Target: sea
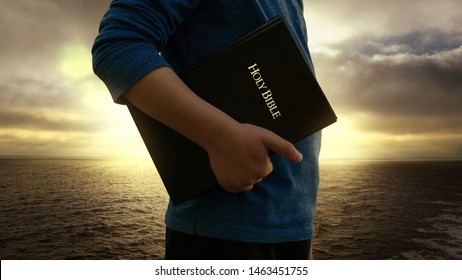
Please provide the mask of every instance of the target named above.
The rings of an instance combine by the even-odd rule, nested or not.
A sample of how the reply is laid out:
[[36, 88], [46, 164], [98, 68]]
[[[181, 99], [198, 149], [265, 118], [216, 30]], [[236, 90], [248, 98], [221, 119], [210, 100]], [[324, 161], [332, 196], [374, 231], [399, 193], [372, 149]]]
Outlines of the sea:
[[[1, 260], [114, 259], [162, 259], [164, 254], [164, 218], [168, 197], [153, 164], [147, 159], [90, 159], [42, 158], [0, 158], [0, 256]], [[316, 233], [313, 242], [315, 259], [323, 260], [462, 260], [462, 161], [391, 161], [355, 160], [326, 160], [321, 162], [321, 178], [315, 223]]]

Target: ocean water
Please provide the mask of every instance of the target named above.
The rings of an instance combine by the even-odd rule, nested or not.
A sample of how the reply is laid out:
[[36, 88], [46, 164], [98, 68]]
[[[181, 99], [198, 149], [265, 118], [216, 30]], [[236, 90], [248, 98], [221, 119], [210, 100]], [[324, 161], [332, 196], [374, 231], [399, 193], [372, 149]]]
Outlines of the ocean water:
[[[10, 159], [2, 158], [0, 164], [0, 259], [162, 259], [164, 250], [164, 215], [168, 198], [150, 161], [78, 159]], [[321, 182], [318, 197], [314, 251], [316, 259], [462, 259], [462, 161], [326, 161], [321, 164]]]
[[153, 165], [148, 162], [138, 162], [122, 160], [8, 159], [0, 159], [0, 259], [157, 259], [163, 257], [164, 215], [168, 199], [160, 184], [160, 179], [153, 171]]
[[462, 259], [462, 161], [358, 161], [354, 162], [332, 162], [323, 164], [321, 170], [321, 182], [318, 194], [318, 202], [316, 222], [317, 236], [314, 241], [317, 259], [414, 259], [419, 260]]

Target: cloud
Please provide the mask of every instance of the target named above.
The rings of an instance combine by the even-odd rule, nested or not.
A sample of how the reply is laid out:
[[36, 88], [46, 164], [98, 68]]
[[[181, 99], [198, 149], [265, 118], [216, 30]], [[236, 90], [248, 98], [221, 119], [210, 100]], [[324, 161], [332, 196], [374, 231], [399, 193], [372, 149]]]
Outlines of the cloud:
[[25, 74], [31, 76], [42, 76], [44, 68], [51, 72], [56, 71], [55, 59], [59, 54], [62, 47], [70, 43], [81, 43], [90, 46], [98, 30], [98, 23], [109, 4], [110, 0], [80, 1], [62, 0], [58, 1], [52, 0], [35, 1], [31, 0], [19, 0], [15, 1], [4, 1], [0, 10], [0, 36], [2, 40], [0, 47], [0, 58], [3, 64], [9, 67], [0, 67], [0, 76], [10, 76], [14, 74]]
[[[332, 127], [332, 134], [343, 139], [353, 139], [355, 143], [342, 143], [347, 149], [351, 147], [362, 156], [383, 157], [439, 157], [462, 158], [462, 77], [462, 2], [451, 0], [437, 1], [421, 0], [399, 1], [357, 0], [328, 2], [319, 0], [305, 1], [310, 40], [310, 45], [318, 77], [339, 116], [339, 128]], [[334, 143], [326, 148], [335, 150], [339, 143]]]
[[54, 132], [38, 133], [34, 130], [13, 130], [0, 131], [0, 155], [41, 156], [97, 156], [104, 155], [106, 156], [113, 155], [114, 147], [112, 144], [103, 145], [101, 139], [95, 134], [90, 135], [83, 133], [63, 133], [59, 131]]
[[0, 129], [14, 128], [41, 131], [60, 131], [64, 132], [77, 131], [91, 133], [97, 131], [103, 131], [109, 124], [109, 120], [102, 115], [98, 115], [94, 108], [90, 107], [85, 101], [85, 95], [91, 95], [96, 93], [90, 92], [84, 92], [87, 85], [92, 85], [95, 81], [88, 79], [81, 80], [74, 82], [68, 80], [59, 82], [58, 80], [35, 79], [24, 77], [12, 79], [0, 81]]
[[12, 42], [1, 45], [6, 46], [16, 45], [17, 42], [31, 43], [29, 46], [39, 45], [40, 46], [48, 45], [53, 46], [54, 42], [65, 41], [76, 39], [84, 40], [88, 42], [92, 41], [98, 30], [98, 23], [106, 9], [108, 8], [110, 1], [106, 0], [79, 1], [67, 0], [43, 0], [39, 2], [32, 0], [19, 0], [15, 1], [7, 1], [3, 3], [0, 13], [2, 23], [15, 28], [2, 28], [2, 35], [10, 35]]
[[2, 39], [0, 46], [0, 115], [0, 155], [11, 154], [38, 155], [84, 155], [113, 154], [117, 148], [111, 141], [111, 137], [118, 137], [124, 141], [123, 131], [129, 129], [123, 119], [129, 121], [126, 110], [113, 104], [109, 94], [102, 83], [92, 73], [90, 48], [98, 30], [99, 22], [110, 2], [109, 0], [82, 1], [60, 0], [46, 0], [40, 1], [18, 0], [3, 2], [0, 11], [0, 35]]
[[385, 1], [379, 0], [336, 0], [332, 1], [314, 0], [304, 1], [307, 16], [308, 26], [314, 23], [317, 28], [323, 28], [323, 26], [333, 26], [350, 34], [359, 34], [363, 33], [377, 36], [377, 37], [408, 33], [413, 30], [417, 30], [433, 28], [450, 32], [455, 30], [459, 30], [462, 25], [461, 9], [462, 3], [458, 0], [444, 0], [440, 1], [426, 0], [406, 0], [408, 1], [394, 0]]
[[35, 79], [27, 77], [18, 76], [18, 77], [7, 79], [0, 81], [1, 100], [0, 107], [6, 108], [10, 107], [19, 108], [41, 107], [46, 109], [50, 109], [65, 106], [69, 108], [74, 104], [79, 102], [78, 98], [74, 95], [63, 92], [64, 89], [69, 90], [64, 83], [57, 81], [52, 81], [40, 79]]
[[[343, 148], [340, 154], [351, 147], [352, 153], [376, 157], [407, 154], [411, 157], [445, 155], [462, 156], [462, 72], [462, 0], [434, 0], [387, 1], [377, 0], [304, 0], [311, 49], [318, 78], [339, 117], [339, 123], [332, 127], [341, 127], [338, 137], [324, 138], [327, 143], [333, 139], [350, 139], [353, 143], [345, 145], [334, 141], [331, 147], [324, 147], [335, 155], [335, 147]], [[91, 69], [90, 49], [102, 17], [111, 0], [76, 1], [72, 0], [17, 0], [3, 2], [0, 11], [0, 61], [0, 154], [45, 154], [76, 155], [102, 153], [110, 154], [123, 145], [127, 151], [133, 143], [145, 149], [125, 108], [113, 104], [109, 94], [102, 83], [94, 76]]]
[[[399, 43], [397, 47], [396, 41], [384, 38], [384, 40], [366, 42], [363, 47], [351, 52], [343, 52], [333, 55], [318, 53], [316, 57], [316, 63], [326, 81], [328, 90], [340, 108], [350, 114], [365, 114], [371, 116], [370, 121], [374, 121], [374, 126], [359, 124], [365, 128], [392, 132], [405, 131], [422, 132], [434, 129], [451, 128], [455, 131], [462, 132], [461, 125], [453, 125], [462, 119], [462, 66], [462, 42], [458, 48], [440, 51], [434, 48], [428, 53], [415, 48], [410, 44]], [[397, 121], [394, 128], [390, 120]]]

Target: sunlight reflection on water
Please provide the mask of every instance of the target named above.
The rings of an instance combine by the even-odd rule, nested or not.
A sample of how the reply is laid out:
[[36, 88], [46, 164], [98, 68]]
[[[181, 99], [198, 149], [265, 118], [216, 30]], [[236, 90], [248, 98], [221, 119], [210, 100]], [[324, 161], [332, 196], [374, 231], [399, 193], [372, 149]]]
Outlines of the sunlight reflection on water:
[[[164, 252], [164, 216], [168, 198], [151, 160], [41, 159], [0, 159], [0, 225], [0, 258], [5, 259], [161, 259]], [[360, 162], [330, 161], [321, 164], [321, 178], [316, 219], [315, 257], [319, 259], [462, 259], [462, 162], [384, 162], [364, 161]]]

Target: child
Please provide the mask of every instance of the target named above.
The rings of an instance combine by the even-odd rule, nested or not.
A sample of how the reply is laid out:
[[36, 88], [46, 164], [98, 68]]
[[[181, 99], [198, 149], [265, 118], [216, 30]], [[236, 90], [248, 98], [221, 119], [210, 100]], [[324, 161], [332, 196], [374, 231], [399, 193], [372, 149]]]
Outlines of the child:
[[[221, 187], [176, 206], [170, 203], [166, 215], [166, 259], [305, 259], [309, 257], [313, 227], [318, 181], [318, 159], [321, 137], [319, 132], [293, 145], [270, 131], [253, 125], [239, 123], [221, 111], [195, 95], [179, 78], [175, 72], [196, 62], [278, 15], [282, 16], [294, 37], [307, 62], [312, 66], [307, 44], [302, 0], [114, 0], [101, 22], [100, 33], [96, 39], [92, 50], [94, 71], [106, 84], [116, 102], [124, 104], [130, 103], [192, 140], [207, 151], [212, 169]], [[275, 151], [275, 155], [268, 157], [268, 150]]]

